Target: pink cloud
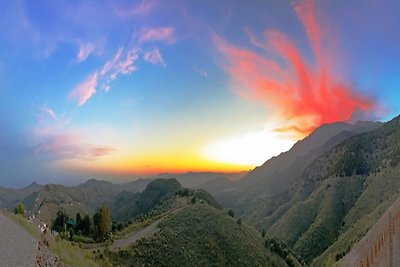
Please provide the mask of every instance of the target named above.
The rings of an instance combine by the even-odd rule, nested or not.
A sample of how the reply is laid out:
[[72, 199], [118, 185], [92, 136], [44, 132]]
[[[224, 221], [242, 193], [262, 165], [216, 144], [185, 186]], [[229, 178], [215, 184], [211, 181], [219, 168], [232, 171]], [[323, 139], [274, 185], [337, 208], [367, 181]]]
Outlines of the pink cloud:
[[166, 66], [163, 59], [161, 54], [157, 48], [154, 49], [150, 51], [145, 52], [144, 57], [143, 55], [144, 60], [153, 64], [159, 64], [165, 67], [167, 67]]
[[79, 50], [77, 56], [77, 61], [80, 62], [85, 61], [91, 53], [95, 50], [96, 46], [92, 43], [88, 43], [80, 42], [79, 46]]
[[138, 58], [138, 53], [136, 49], [130, 49], [126, 55], [125, 59], [120, 61], [116, 66], [116, 68], [118, 72], [126, 75], [131, 73], [137, 69], [135, 65], [134, 64], [135, 62]]
[[63, 133], [44, 137], [46, 138], [34, 148], [34, 152], [36, 155], [40, 154], [44, 155], [48, 155], [55, 158], [72, 159], [92, 160], [112, 153], [116, 151], [116, 149], [110, 146], [98, 145], [83, 143], [81, 136], [71, 133]]
[[123, 48], [119, 48], [113, 58], [105, 63], [103, 67], [100, 72], [101, 75], [103, 76], [109, 72], [115, 65], [120, 58], [123, 50]]
[[125, 56], [123, 56], [124, 48], [119, 48], [114, 57], [105, 63], [99, 73], [101, 77], [106, 77], [104, 82], [101, 87], [101, 91], [108, 92], [111, 88], [110, 83], [117, 78], [118, 74], [122, 74], [127, 75], [137, 70], [135, 63], [139, 56], [139, 49], [133, 48], [126, 52]]
[[75, 100], [78, 102], [78, 106], [81, 106], [96, 93], [96, 88], [98, 80], [98, 75], [97, 70], [96, 72], [88, 76], [86, 80], [74, 88], [69, 94], [68, 98], [71, 99]]
[[169, 44], [173, 44], [175, 41], [175, 36], [174, 38], [175, 33], [175, 29], [172, 27], [158, 27], [160, 28], [156, 28], [148, 29], [142, 32], [142, 33], [139, 37], [138, 42], [141, 43], [148, 42], [161, 41], [165, 42]]

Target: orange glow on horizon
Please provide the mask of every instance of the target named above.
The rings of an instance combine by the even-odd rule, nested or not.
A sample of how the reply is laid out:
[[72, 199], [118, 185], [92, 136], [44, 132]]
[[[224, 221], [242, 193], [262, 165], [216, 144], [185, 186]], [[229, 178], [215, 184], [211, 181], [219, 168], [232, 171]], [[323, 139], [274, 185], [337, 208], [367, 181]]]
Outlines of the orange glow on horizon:
[[65, 160], [54, 163], [52, 167], [62, 169], [73, 169], [79, 171], [89, 172], [97, 174], [97, 173], [126, 176], [127, 175], [139, 175], [148, 176], [163, 173], [170, 173], [177, 174], [189, 172], [208, 172], [231, 173], [236, 173], [250, 170], [257, 166], [250, 164], [236, 164], [219, 162], [197, 155], [184, 155], [180, 154], [172, 155], [154, 155], [131, 156], [125, 157], [118, 157], [111, 159], [101, 159], [97, 161], [92, 161], [86, 162], [74, 160]]

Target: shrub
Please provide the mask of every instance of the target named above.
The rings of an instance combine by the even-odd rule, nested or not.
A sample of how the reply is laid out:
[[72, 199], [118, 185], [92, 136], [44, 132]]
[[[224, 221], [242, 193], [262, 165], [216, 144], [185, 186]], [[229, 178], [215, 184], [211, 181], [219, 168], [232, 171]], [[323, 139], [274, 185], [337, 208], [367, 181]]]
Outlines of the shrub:
[[18, 203], [15, 207], [14, 209], [14, 213], [17, 214], [25, 214], [25, 208], [23, 204], [22, 203]]
[[228, 209], [228, 215], [232, 217], [234, 217], [234, 212], [231, 208], [229, 211]]

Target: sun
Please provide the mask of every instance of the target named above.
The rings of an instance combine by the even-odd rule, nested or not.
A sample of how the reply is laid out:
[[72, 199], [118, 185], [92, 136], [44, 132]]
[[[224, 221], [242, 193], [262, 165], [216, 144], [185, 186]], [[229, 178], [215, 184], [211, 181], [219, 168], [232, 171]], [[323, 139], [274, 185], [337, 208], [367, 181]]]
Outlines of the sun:
[[283, 137], [278, 133], [269, 128], [267, 128], [262, 131], [235, 136], [214, 142], [206, 146], [203, 152], [205, 156], [211, 160], [223, 163], [243, 165], [253, 166], [253, 167], [262, 165], [268, 159], [290, 149], [296, 141], [294, 141]]

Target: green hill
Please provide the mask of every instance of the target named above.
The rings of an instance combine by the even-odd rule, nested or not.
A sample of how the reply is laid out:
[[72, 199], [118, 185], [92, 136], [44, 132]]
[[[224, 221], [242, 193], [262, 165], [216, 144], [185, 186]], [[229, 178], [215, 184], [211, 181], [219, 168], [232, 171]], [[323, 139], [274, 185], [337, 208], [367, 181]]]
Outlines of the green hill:
[[252, 221], [260, 229], [267, 229], [267, 233], [283, 240], [306, 260], [310, 263], [314, 260], [315, 265], [322, 266], [328, 258], [337, 259], [348, 251], [353, 243], [360, 239], [373, 224], [378, 220], [380, 216], [400, 195], [400, 182], [398, 178], [400, 174], [400, 119], [397, 117], [376, 130], [351, 137], [321, 156], [308, 166], [295, 182], [290, 190], [276, 198], [271, 198], [265, 201], [264, 208], [268, 211], [266, 216], [258, 221], [253, 216]]
[[[211, 191], [218, 201], [225, 207], [234, 208], [237, 213], [246, 218], [255, 217], [255, 221], [263, 217], [268, 214], [269, 210], [264, 201], [267, 197], [267, 203], [271, 197], [275, 205], [279, 205], [288, 200], [286, 194], [292, 184], [305, 169], [319, 157], [350, 137], [362, 133], [376, 129], [383, 124], [378, 122], [360, 121], [354, 124], [339, 122], [323, 125], [318, 128], [308, 136], [294, 145], [290, 150], [270, 159], [260, 166], [249, 172], [246, 176], [232, 184], [228, 188], [220, 189], [219, 192]], [[267, 214], [264, 212], [267, 208]]]
[[173, 178], [168, 179], [157, 179], [150, 182], [142, 193], [131, 193], [123, 192], [117, 196], [116, 201], [112, 205], [112, 215], [114, 219], [119, 221], [132, 219], [146, 214], [162, 202], [177, 192], [182, 189], [182, 188], [178, 181]]
[[[150, 237], [137, 241], [127, 250], [121, 250], [117, 252], [109, 252], [108, 257], [114, 266], [288, 266], [285, 260], [276, 253], [265, 247], [265, 242], [260, 234], [251, 227], [245, 224], [240, 224], [226, 212], [217, 209], [205, 203], [198, 202], [175, 212], [159, 224], [160, 231]], [[295, 266], [300, 266], [293, 255], [289, 254], [290, 262]]]

